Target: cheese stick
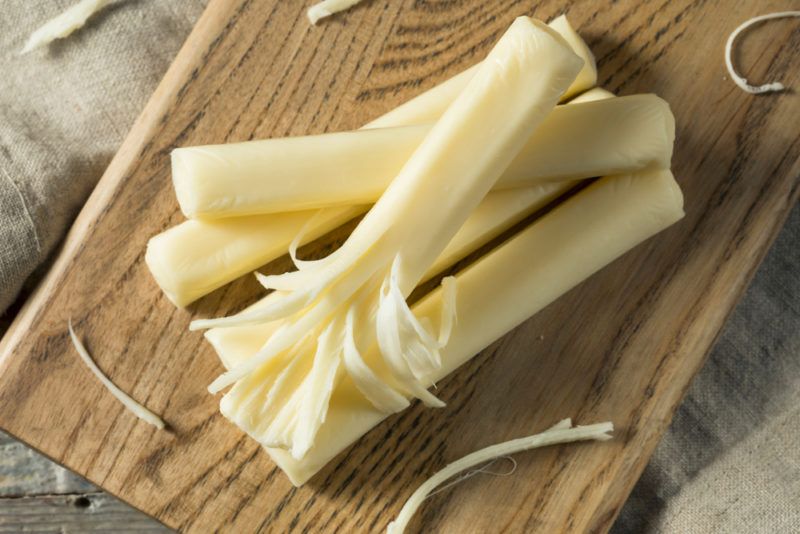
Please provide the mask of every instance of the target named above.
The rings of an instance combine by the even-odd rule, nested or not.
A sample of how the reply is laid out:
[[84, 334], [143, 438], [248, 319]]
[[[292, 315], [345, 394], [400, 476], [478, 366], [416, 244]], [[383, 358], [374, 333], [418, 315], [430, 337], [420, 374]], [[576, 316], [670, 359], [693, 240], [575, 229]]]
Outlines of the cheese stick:
[[[175, 149], [172, 154], [173, 181], [181, 209], [187, 217], [206, 219], [371, 203], [380, 196], [430, 130], [430, 124], [376, 129], [219, 145], [212, 145]], [[674, 120], [668, 104], [656, 95], [642, 94], [556, 107], [531, 136], [495, 184], [494, 190], [669, 167], [674, 140]]]
[[[470, 82], [427, 135], [385, 191], [341, 247], [325, 259], [308, 264], [297, 271], [259, 278], [264, 287], [288, 292], [266, 308], [217, 319], [193, 320], [190, 329], [251, 324], [292, 317], [285, 326], [278, 330], [252, 359], [220, 376], [208, 388], [213, 393], [241, 381], [283, 352], [304, 352], [298, 344], [314, 328], [333, 328], [334, 322], [348, 313], [350, 299], [363, 297], [379, 305], [375, 321], [382, 354], [392, 367], [394, 377], [408, 391], [432, 405], [441, 405], [417, 380], [418, 370], [432, 343], [416, 326], [413, 333], [404, 328], [409, 317], [402, 308], [407, 297], [523, 145], [555, 105], [580, 70], [583, 62], [551, 28], [528, 17], [518, 17], [501, 37]], [[412, 355], [403, 352], [404, 338], [416, 335], [424, 348]], [[376, 333], [376, 326], [364, 329], [365, 335]], [[464, 150], [463, 158], [454, 152]]]
[[[500, 247], [457, 275], [457, 322], [449, 342], [441, 352], [442, 366], [428, 378], [438, 382], [477, 353], [591, 275], [641, 242], [683, 217], [683, 197], [669, 170], [659, 170], [636, 176], [630, 175], [602, 178], [561, 205]], [[285, 449], [267, 448], [268, 453], [296, 486], [302, 485], [338, 454], [387, 417], [362, 396], [347, 376], [332, 395], [326, 418], [320, 429], [313, 447], [298, 461]], [[415, 314], [438, 325], [441, 302], [440, 289], [428, 295], [415, 306]], [[232, 367], [244, 362], [255, 353], [243, 349], [241, 344], [229, 351], [226, 343], [214, 344], [223, 360]], [[368, 362], [377, 358], [373, 352], [367, 356]], [[252, 342], [253, 347], [258, 347], [259, 339]]]

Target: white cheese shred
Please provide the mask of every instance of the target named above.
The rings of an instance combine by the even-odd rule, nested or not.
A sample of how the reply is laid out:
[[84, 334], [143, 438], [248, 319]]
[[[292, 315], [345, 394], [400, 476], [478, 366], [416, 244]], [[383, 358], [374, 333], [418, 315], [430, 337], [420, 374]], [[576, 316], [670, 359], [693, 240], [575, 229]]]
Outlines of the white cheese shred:
[[308, 9], [307, 14], [308, 18], [312, 25], [316, 25], [319, 20], [350, 8], [361, 2], [363, 0], [323, 0], [323, 1], [313, 5]]
[[98, 367], [85, 347], [77, 336], [73, 328], [70, 320], [68, 324], [69, 333], [73, 344], [82, 361], [111, 393], [129, 410], [134, 413], [137, 417], [154, 426], [160, 429], [165, 429], [165, 422], [158, 416], [137, 402], [119, 388], [107, 377], [103, 373]]
[[613, 429], [613, 425], [610, 421], [586, 426], [577, 426], [573, 427], [570, 419], [565, 419], [546, 431], [538, 434], [493, 445], [474, 452], [450, 464], [423, 483], [412, 495], [404, 505], [395, 521], [391, 522], [387, 528], [387, 534], [402, 534], [416, 511], [430, 493], [443, 483], [454, 476], [475, 466], [500, 457], [522, 451], [556, 444], [590, 440], [605, 441], [611, 439], [610, 433]]
[[733, 31], [728, 38], [725, 48], [725, 60], [727, 69], [734, 83], [746, 92], [753, 94], [759, 94], [773, 92], [780, 92], [786, 89], [782, 83], [776, 81], [757, 86], [750, 85], [747, 79], [737, 73], [733, 65], [732, 56], [734, 43], [739, 34], [753, 25], [764, 21], [783, 18], [800, 17], [800, 11], [783, 11], [754, 17], [744, 22]]
[[32, 33], [21, 52], [23, 54], [27, 53], [37, 48], [44, 46], [57, 39], [66, 37], [76, 30], [82, 27], [90, 17], [102, 9], [109, 4], [111, 0], [81, 0], [81, 1], [49, 21]]

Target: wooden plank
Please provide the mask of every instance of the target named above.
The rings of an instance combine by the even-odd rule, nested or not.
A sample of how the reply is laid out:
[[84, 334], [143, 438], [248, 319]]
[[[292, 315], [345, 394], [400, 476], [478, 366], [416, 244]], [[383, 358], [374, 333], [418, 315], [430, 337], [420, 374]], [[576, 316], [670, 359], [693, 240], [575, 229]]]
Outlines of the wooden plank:
[[16, 498], [0, 498], [0, 533], [17, 533], [21, 532], [44, 533], [65, 533], [69, 532], [84, 533], [100, 532], [162, 534], [171, 532], [169, 529], [159, 524], [144, 514], [132, 508], [113, 497], [103, 493], [90, 493], [82, 495], [56, 495]]
[[[672, 103], [679, 128], [673, 169], [686, 195], [687, 218], [599, 273], [495, 344], [438, 386], [448, 408], [436, 411], [415, 406], [378, 427], [301, 489], [293, 489], [255, 444], [225, 421], [204, 388], [222, 369], [200, 335], [185, 330], [192, 317], [228, 313], [259, 293], [249, 277], [218, 291], [186, 310], [175, 310], [156, 288], [142, 260], [148, 237], [181, 220], [169, 181], [168, 152], [175, 146], [352, 128], [478, 60], [517, 14], [530, 12], [545, 20], [564, 11], [563, 1], [432, 2], [373, 0], [317, 27], [307, 26], [302, 2], [213, 0], [76, 222], [56, 263], [0, 344], [0, 425], [54, 459], [171, 526], [188, 531], [361, 531], [383, 529], [416, 485], [445, 463], [484, 445], [539, 430], [568, 415], [582, 422], [612, 419], [618, 427], [617, 439], [604, 444], [563, 447], [521, 455], [515, 477], [475, 480], [433, 498], [413, 526], [426, 531], [604, 531], [610, 525], [666, 426], [678, 402], [800, 192], [800, 134], [796, 126], [797, 92], [754, 99], [726, 81], [721, 52], [728, 33], [745, 17], [790, 8], [789, 1], [715, 3], [686, 0], [651, 2], [601, 0], [569, 4], [568, 15], [598, 55], [602, 85], [623, 94], [654, 90]], [[746, 35], [739, 59], [751, 79], [782, 79], [788, 86], [800, 86], [791, 51], [800, 46], [800, 33], [794, 24], [778, 22]], [[120, 386], [166, 418], [171, 430], [159, 433], [124, 411], [80, 364], [70, 347], [64, 324], [72, 317], [100, 365]], [[281, 259], [266, 270], [284, 270], [289, 263]]]

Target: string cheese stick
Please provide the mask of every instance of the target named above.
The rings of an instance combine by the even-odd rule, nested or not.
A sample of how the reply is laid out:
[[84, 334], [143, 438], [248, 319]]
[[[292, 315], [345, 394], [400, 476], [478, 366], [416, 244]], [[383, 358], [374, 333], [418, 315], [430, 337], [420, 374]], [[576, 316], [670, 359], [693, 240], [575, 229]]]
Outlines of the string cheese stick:
[[[430, 130], [429, 125], [356, 131], [176, 149], [172, 152], [173, 182], [181, 208], [187, 217], [205, 219], [371, 203], [380, 196]], [[643, 94], [557, 107], [530, 137], [494, 186], [494, 190], [520, 187], [542, 183], [627, 173], [650, 168], [669, 168], [674, 141], [674, 120], [668, 104], [656, 95]]]
[[152, 425], [160, 429], [165, 429], [165, 424], [162, 419], [129, 396], [118, 387], [107, 377], [102, 372], [93, 360], [91, 356], [74, 331], [70, 320], [68, 322], [68, 328], [71, 340], [79, 356], [84, 363], [114, 397], [115, 397], [130, 411], [139, 418]]
[[102, 9], [111, 2], [109, 0], [82, 0], [59, 15], [49, 21], [32, 33], [21, 52], [23, 54], [27, 53], [37, 48], [44, 46], [57, 39], [66, 37], [76, 30], [82, 27], [90, 17]]
[[[443, 387], [441, 380], [480, 351], [600, 269], [638, 244], [682, 218], [683, 199], [680, 189], [668, 169], [640, 174], [603, 178], [572, 197], [513, 238], [456, 276], [458, 291], [456, 314], [458, 318], [447, 346], [441, 352], [441, 367], [427, 378]], [[298, 461], [285, 449], [267, 448], [269, 454], [295, 485], [302, 485], [334, 457], [387, 417], [362, 396], [349, 377], [344, 377], [332, 396], [326, 418], [311, 449]], [[437, 289], [414, 306], [416, 316], [438, 325], [442, 293]], [[229, 363], [240, 357], [248, 357], [245, 353], [227, 352], [226, 344], [216, 344], [216, 348]], [[369, 364], [378, 358], [373, 352], [364, 357]]]
[[608, 422], [584, 426], [573, 427], [570, 419], [564, 419], [553, 427], [541, 433], [496, 444], [474, 452], [448, 465], [423, 483], [412, 495], [404, 505], [396, 519], [387, 526], [387, 534], [403, 534], [410, 520], [426, 498], [440, 485], [454, 476], [472, 467], [497, 458], [518, 452], [559, 444], [591, 440], [606, 441], [612, 438], [610, 434], [613, 430], [613, 424]]
[[[181, 148], [172, 152], [173, 181], [181, 209], [188, 218], [213, 218], [306, 209], [341, 204], [374, 202], [419, 144], [431, 127], [422, 125], [435, 122], [474, 76], [479, 64], [424, 93], [368, 124], [365, 128], [408, 127], [390, 131], [350, 132], [287, 139]], [[648, 164], [627, 160], [610, 141], [623, 145], [637, 138], [639, 125], [648, 123], [648, 117], [634, 117], [616, 124], [626, 113], [618, 108], [583, 109], [583, 115], [556, 110], [556, 116], [547, 118], [539, 136], [532, 140], [505, 178], [505, 187], [515, 187], [542, 179], [555, 180], [629, 172]], [[593, 86], [597, 79], [594, 59], [585, 43], [571, 27], [563, 15], [548, 25], [561, 35], [585, 64], [562, 100]], [[639, 115], [670, 113], [661, 100], [637, 109]], [[662, 150], [650, 157], [662, 161], [666, 151]], [[605, 137], [611, 147], [597, 144]]]
[[[479, 63], [410, 100], [367, 124], [364, 128], [379, 128], [399, 126], [424, 124], [434, 122], [463, 89], [474, 75]], [[561, 15], [552, 21], [548, 25], [565, 39], [575, 53], [584, 61], [584, 65], [573, 83], [563, 96], [564, 101], [594, 86], [597, 80], [597, 73], [595, 59], [588, 46], [572, 27], [565, 16]]]

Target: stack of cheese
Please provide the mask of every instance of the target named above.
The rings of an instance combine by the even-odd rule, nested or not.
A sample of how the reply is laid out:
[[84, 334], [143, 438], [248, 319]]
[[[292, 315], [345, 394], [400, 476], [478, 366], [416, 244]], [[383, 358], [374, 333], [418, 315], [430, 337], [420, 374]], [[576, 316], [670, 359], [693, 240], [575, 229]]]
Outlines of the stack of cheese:
[[[354, 132], [176, 149], [172, 156], [174, 188], [187, 221], [151, 239], [145, 258], [157, 282], [174, 304], [182, 306], [288, 252], [298, 270], [279, 275], [255, 275], [271, 293], [251, 307], [232, 317], [194, 321], [192, 328], [203, 328], [228, 370], [208, 388], [214, 393], [229, 388], [221, 401], [222, 413], [262, 445], [296, 485], [302, 484], [333, 457], [390, 414], [404, 409], [414, 397], [435, 408], [445, 405], [427, 389], [498, 338], [629, 249], [683, 217], [682, 195], [669, 170], [675, 124], [667, 103], [652, 94], [617, 97], [596, 87], [596, 67], [591, 53], [563, 16], [548, 25], [520, 16], [500, 39], [485, 60]], [[410, 308], [405, 301], [415, 287], [458, 261], [585, 180], [599, 177], [517, 234], [443, 283]], [[347, 241], [328, 257], [311, 262], [296, 258], [296, 248], [366, 211]]]

